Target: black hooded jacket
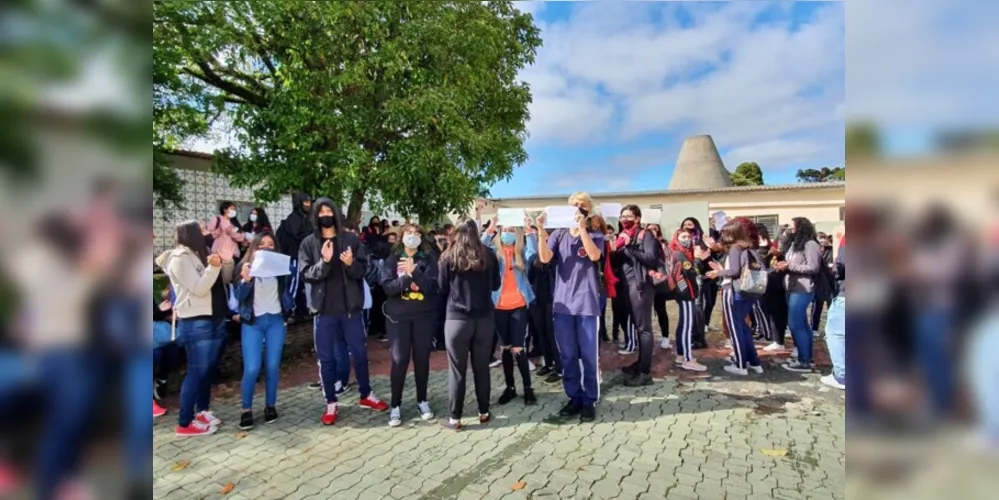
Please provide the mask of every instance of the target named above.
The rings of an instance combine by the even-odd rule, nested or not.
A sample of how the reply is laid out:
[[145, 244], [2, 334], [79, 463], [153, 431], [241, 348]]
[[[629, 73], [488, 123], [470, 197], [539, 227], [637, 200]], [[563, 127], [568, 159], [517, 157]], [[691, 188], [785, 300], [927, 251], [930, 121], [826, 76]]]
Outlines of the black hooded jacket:
[[308, 194], [298, 193], [293, 196], [293, 210], [280, 225], [277, 230], [276, 234], [279, 246], [286, 254], [294, 258], [298, 255], [300, 245], [307, 236], [313, 233], [314, 226], [312, 215], [302, 208], [302, 202], [312, 200]]
[[[311, 285], [311, 298], [312, 308], [319, 314], [328, 314], [333, 312], [327, 311], [325, 298], [329, 294], [343, 294], [348, 314], [360, 313], [364, 304], [363, 282], [368, 262], [367, 251], [356, 235], [345, 230], [340, 212], [330, 198], [319, 198], [312, 205], [311, 226], [316, 229], [302, 241], [299, 250], [298, 257], [304, 280]], [[322, 206], [329, 206], [334, 211], [334, 227], [336, 231], [332, 260], [328, 263], [323, 261], [321, 249], [323, 244], [323, 240], [318, 222], [318, 212]], [[346, 267], [340, 260], [340, 255], [350, 247], [353, 254], [353, 263]], [[339, 276], [333, 276], [330, 272], [340, 272]], [[341, 289], [337, 290], [336, 284], [340, 285]]]

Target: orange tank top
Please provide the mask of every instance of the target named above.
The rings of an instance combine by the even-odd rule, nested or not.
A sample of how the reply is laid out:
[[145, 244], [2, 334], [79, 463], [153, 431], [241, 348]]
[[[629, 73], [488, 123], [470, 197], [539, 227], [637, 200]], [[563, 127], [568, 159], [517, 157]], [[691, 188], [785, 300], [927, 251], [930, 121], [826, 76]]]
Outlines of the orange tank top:
[[500, 297], [496, 309], [506, 311], [514, 310], [523, 307], [527, 305], [517, 286], [516, 277], [514, 271], [514, 247], [503, 247], [504, 259], [503, 263], [504, 267]]

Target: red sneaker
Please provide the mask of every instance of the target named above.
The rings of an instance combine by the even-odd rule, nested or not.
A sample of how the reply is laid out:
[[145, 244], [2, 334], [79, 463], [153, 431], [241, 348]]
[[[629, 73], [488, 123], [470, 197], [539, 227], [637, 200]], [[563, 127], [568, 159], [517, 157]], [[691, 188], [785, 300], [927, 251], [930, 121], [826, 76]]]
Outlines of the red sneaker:
[[176, 435], [181, 437], [200, 436], [213, 434], [217, 431], [217, 427], [205, 425], [195, 420], [186, 427], [176, 426]]
[[153, 400], [152, 405], [153, 417], [161, 417], [167, 413], [167, 409], [159, 406], [155, 400]]
[[207, 426], [212, 426], [217, 427], [221, 425], [222, 421], [218, 418], [210, 411], [204, 411], [196, 414], [195, 420]]
[[321, 417], [321, 421], [323, 425], [330, 426], [334, 425], [337, 420], [338, 416], [338, 403], [334, 402], [332, 403], [327, 403], [323, 416]]
[[388, 408], [388, 404], [383, 401], [379, 399], [372, 393], [366, 397], [361, 399], [359, 403], [360, 406], [371, 409], [377, 411], [386, 411]]

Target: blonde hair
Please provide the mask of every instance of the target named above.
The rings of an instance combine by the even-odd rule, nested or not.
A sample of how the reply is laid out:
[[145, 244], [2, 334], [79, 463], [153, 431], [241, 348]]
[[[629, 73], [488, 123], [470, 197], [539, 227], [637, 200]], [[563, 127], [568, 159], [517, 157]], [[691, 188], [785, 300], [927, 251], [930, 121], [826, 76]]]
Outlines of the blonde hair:
[[[519, 270], [524, 270], [525, 266], [523, 257], [524, 241], [524, 234], [522, 228], [511, 228], [516, 236], [516, 241], [514, 245], [514, 267]], [[493, 245], [496, 250], [498, 260], [502, 261], [504, 256], [502, 250], [503, 246], [501, 238], [503, 232], [502, 228], [496, 232], [493, 238]]]
[[584, 192], [577, 192], [570, 196], [568, 200], [568, 204], [572, 205], [576, 203], [584, 203], [592, 208], [592, 198], [588, 193]]

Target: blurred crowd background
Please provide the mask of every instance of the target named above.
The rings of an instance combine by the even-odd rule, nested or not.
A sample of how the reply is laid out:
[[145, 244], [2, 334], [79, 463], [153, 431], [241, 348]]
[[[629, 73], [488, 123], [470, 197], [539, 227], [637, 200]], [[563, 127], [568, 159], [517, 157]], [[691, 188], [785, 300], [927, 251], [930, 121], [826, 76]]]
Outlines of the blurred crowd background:
[[[847, 160], [849, 164], [847, 230], [850, 273], [848, 290], [847, 491], [849, 498], [995, 498], [999, 444], [999, 235], [999, 101], [991, 95], [999, 76], [995, 2], [867, 0], [847, 5]], [[74, 2], [53, 0], [4, 2], [0, 7], [0, 420], [0, 495], [26, 487], [38, 495], [97, 487], [109, 498], [150, 498], [151, 367], [149, 303], [152, 285], [152, 157], [149, 144], [151, 10], [147, 1]]]

